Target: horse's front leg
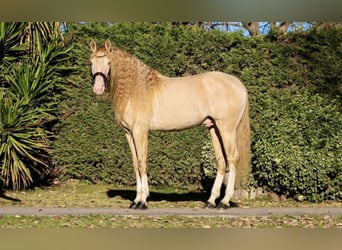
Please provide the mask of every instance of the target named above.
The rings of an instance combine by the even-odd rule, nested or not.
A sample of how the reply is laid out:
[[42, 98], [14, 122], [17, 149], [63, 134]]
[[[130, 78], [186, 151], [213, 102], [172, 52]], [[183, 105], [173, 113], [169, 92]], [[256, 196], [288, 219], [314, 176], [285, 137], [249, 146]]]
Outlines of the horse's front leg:
[[126, 136], [131, 152], [133, 161], [134, 171], [136, 175], [136, 196], [134, 200], [130, 206], [128, 207], [134, 209], [138, 208], [140, 204], [139, 203], [141, 199], [141, 180], [138, 168], [138, 164], [136, 151], [132, 136], [130, 132], [126, 132]]
[[130, 206], [130, 208], [137, 209], [147, 209], [147, 197], [149, 196], [149, 192], [147, 174], [147, 144], [148, 146], [147, 137], [147, 131], [144, 131], [136, 129], [130, 133], [126, 133], [126, 135], [130, 148], [132, 152], [133, 163], [136, 176], [137, 184], [137, 193], [133, 203]]

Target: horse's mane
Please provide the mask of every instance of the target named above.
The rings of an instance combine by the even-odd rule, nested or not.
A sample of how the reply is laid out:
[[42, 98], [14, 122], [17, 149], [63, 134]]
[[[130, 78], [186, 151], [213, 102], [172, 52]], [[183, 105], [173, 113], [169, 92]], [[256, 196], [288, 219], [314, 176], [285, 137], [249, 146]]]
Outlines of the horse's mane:
[[140, 60], [127, 52], [116, 47], [112, 47], [110, 51], [109, 56], [111, 63], [111, 73], [109, 90], [112, 97], [115, 111], [116, 120], [121, 124], [125, 123], [124, 118], [126, 117], [129, 108], [129, 118], [134, 123], [138, 121], [144, 125], [143, 122], [149, 121], [152, 110], [152, 102], [154, 95], [158, 92], [160, 85], [160, 78], [161, 74], [157, 71], [145, 64]]

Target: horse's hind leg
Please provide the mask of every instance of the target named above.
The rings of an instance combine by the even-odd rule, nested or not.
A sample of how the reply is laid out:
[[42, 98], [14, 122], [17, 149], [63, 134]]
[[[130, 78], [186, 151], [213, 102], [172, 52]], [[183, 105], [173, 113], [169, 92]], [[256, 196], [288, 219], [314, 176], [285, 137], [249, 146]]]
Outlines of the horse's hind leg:
[[216, 177], [211, 191], [211, 195], [205, 205], [204, 208], [215, 208], [216, 206], [215, 200], [219, 197], [221, 188], [225, 173], [227, 164], [226, 162], [223, 145], [222, 145], [219, 132], [217, 128], [213, 126], [210, 128], [210, 132], [215, 153], [216, 160], [218, 165]]

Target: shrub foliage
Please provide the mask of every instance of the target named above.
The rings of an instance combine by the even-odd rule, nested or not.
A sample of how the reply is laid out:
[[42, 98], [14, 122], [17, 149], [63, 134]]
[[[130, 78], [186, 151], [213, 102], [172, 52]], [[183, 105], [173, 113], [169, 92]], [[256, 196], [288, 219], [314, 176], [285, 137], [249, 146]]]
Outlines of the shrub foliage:
[[65, 64], [69, 59], [68, 53], [70, 49], [60, 40], [58, 30], [61, 24], [55, 23], [12, 23], [0, 22], [0, 149], [0, 188], [4, 187], [17, 189], [26, 188], [46, 177], [51, 169], [49, 149], [53, 126], [47, 121], [55, 120], [58, 114], [58, 104], [61, 91], [65, 82], [65, 70], [71, 70]]
[[[101, 44], [109, 37], [112, 43], [128, 51], [165, 75], [178, 76], [216, 70], [236, 75], [244, 82], [249, 91], [251, 124], [253, 132], [252, 145], [252, 185], [261, 186], [270, 191], [296, 198], [318, 201], [325, 199], [341, 199], [341, 158], [342, 124], [341, 107], [342, 31], [340, 27], [318, 31], [314, 29], [300, 33], [292, 33], [285, 36], [243, 37], [240, 32], [230, 33], [214, 30], [206, 31], [198, 27], [179, 26], [175, 27], [167, 23], [156, 24], [142, 23], [124, 23], [109, 25], [94, 23], [69, 25], [65, 36], [69, 43], [75, 44], [73, 64], [78, 67], [79, 80], [66, 91], [66, 96], [61, 102], [62, 109], [77, 108], [76, 114], [61, 125], [58, 136], [53, 145], [53, 160], [56, 167], [62, 167], [64, 171], [64, 178], [77, 178], [91, 181], [133, 185], [135, 181], [130, 153], [122, 131], [114, 122], [110, 99], [93, 97], [91, 86], [92, 82], [88, 65], [89, 50], [88, 45], [92, 38]], [[149, 160], [149, 176], [151, 185], [168, 185], [180, 187], [188, 185], [199, 185], [202, 177], [212, 172], [213, 160], [208, 133], [205, 128], [200, 127], [191, 130], [169, 133], [153, 131], [150, 135]]]

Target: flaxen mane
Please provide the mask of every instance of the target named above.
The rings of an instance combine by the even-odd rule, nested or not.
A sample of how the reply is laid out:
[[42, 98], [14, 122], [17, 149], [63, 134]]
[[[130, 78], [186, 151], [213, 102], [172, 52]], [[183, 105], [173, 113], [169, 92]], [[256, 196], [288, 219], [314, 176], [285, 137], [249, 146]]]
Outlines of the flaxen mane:
[[141, 122], [148, 121], [152, 111], [151, 101], [153, 100], [153, 96], [157, 93], [161, 82], [160, 77], [161, 75], [155, 70], [145, 64], [137, 58], [118, 48], [112, 46], [109, 56], [111, 63], [111, 71], [110, 92], [113, 100], [116, 118], [120, 124], [124, 124], [125, 115], [128, 110], [134, 111], [132, 119], [135, 119], [134, 124], [138, 120]]

